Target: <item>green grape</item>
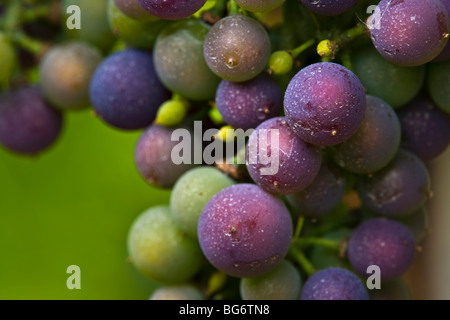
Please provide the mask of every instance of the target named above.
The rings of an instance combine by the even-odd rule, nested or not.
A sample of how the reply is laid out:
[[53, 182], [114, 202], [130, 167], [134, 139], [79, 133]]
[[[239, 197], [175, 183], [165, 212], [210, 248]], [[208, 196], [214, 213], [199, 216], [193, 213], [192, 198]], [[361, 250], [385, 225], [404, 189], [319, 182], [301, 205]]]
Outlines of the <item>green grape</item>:
[[174, 219], [182, 230], [192, 237], [197, 238], [197, 228], [198, 220], [206, 203], [218, 192], [234, 184], [234, 181], [214, 167], [200, 167], [191, 169], [178, 179], [172, 191], [170, 202], [171, 210]]
[[70, 5], [75, 5], [80, 8], [81, 14], [80, 29], [70, 29], [65, 26], [63, 27], [69, 37], [73, 39], [77, 39], [85, 41], [94, 45], [106, 52], [110, 50], [114, 44], [115, 38], [108, 23], [107, 10], [108, 0], [63, 0], [61, 7], [63, 15], [63, 21], [70, 21], [70, 17], [75, 14], [67, 11]]
[[220, 80], [208, 67], [203, 56], [203, 44], [210, 27], [199, 20], [191, 19], [187, 19], [172, 24], [163, 30], [157, 39], [154, 51], [154, 57], [155, 65], [158, 75], [165, 86], [172, 91], [175, 92], [188, 99], [195, 100], [202, 100], [213, 99]]
[[102, 60], [102, 54], [97, 48], [83, 42], [78, 41], [75, 41], [55, 46], [47, 52], [40, 64], [39, 71], [41, 86], [44, 96], [55, 106], [61, 109], [72, 110], [87, 108], [90, 102], [89, 95], [89, 87], [91, 79], [98, 65]]
[[160, 287], [153, 292], [149, 299], [150, 300], [205, 300], [204, 294], [197, 288], [188, 284], [183, 285], [179, 285], [165, 286]]
[[400, 278], [397, 279], [381, 283], [381, 289], [373, 289], [369, 291], [370, 300], [411, 300], [411, 294], [410, 290], [408, 286], [404, 280]]
[[273, 53], [271, 55], [268, 63], [269, 67], [275, 75], [283, 75], [288, 73], [292, 70], [294, 62], [292, 55], [288, 52], [284, 50], [280, 50], [282, 51], [276, 51]]
[[151, 50], [156, 42], [157, 37], [163, 28], [170, 24], [170, 21], [162, 20], [155, 18], [152, 20], [139, 21], [129, 17], [118, 8], [113, 0], [110, 0], [108, 7], [108, 19], [110, 27], [116, 37], [124, 41], [131, 46]]
[[[312, 248], [310, 258], [313, 265], [318, 269], [323, 269], [331, 267], [338, 267], [345, 268], [349, 269], [349, 265], [346, 259], [339, 256], [339, 252], [330, 248], [325, 247], [321, 246], [316, 246]], [[329, 233], [323, 236], [323, 238], [328, 239], [339, 241], [342, 241], [349, 238], [351, 235], [351, 231], [347, 229], [341, 229]]]
[[248, 278], [242, 278], [240, 282], [240, 292], [243, 300], [299, 300], [302, 284], [302, 280], [300, 275], [296, 268], [288, 260], [283, 260], [275, 269], [265, 274], [256, 277]]
[[428, 70], [427, 83], [428, 91], [432, 99], [439, 108], [448, 113], [450, 113], [450, 60], [442, 62], [428, 64]]
[[9, 79], [10, 78], [14, 68], [16, 60], [15, 59], [15, 52], [13, 46], [3, 33], [0, 33], [0, 86], [6, 86]]
[[174, 99], [164, 102], [159, 108], [156, 117], [155, 123], [164, 126], [168, 127], [172, 127], [178, 125], [183, 121], [185, 116], [187, 112], [188, 105], [186, 101], [178, 99]]
[[375, 48], [372, 47], [359, 51], [352, 58], [352, 63], [355, 74], [359, 77], [368, 94], [378, 97], [385, 101], [394, 108], [399, 108], [412, 100], [418, 93], [422, 87], [425, 77], [425, 66], [413, 67], [406, 67], [397, 65], [390, 62], [385, 59], [379, 54]]
[[143, 275], [155, 281], [165, 283], [181, 283], [190, 280], [198, 271], [202, 261], [202, 254], [197, 241], [185, 236], [185, 235], [177, 226], [171, 215], [169, 207], [165, 206], [153, 207], [141, 214], [134, 222], [129, 230], [128, 239], [128, 252], [132, 263]]

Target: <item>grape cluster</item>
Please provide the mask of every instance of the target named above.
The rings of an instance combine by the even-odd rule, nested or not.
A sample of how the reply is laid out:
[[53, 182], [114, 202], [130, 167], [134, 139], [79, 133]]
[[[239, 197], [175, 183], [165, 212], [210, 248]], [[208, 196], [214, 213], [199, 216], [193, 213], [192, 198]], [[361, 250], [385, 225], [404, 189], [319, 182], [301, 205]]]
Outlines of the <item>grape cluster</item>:
[[[412, 264], [428, 226], [427, 204], [432, 195], [429, 168], [450, 143], [450, 17], [450, 0], [300, 0], [77, 0], [48, 0], [43, 7], [59, 2], [63, 11], [55, 16], [60, 25], [44, 35], [5, 22], [24, 16], [39, 21], [50, 17], [15, 0], [4, 6], [0, 42], [0, 145], [17, 154], [34, 155], [44, 152], [57, 140], [63, 126], [64, 113], [91, 109], [104, 124], [124, 132], [141, 130], [134, 155], [137, 171], [145, 182], [154, 187], [172, 190], [169, 204], [150, 208], [138, 216], [129, 229], [127, 246], [130, 262], [146, 277], [161, 285], [148, 299], [155, 300], [244, 299], [323, 300], [410, 299], [410, 294], [402, 277]], [[82, 28], [66, 29], [67, 7], [77, 5], [82, 11]], [[372, 266], [378, 267], [382, 290], [369, 290], [365, 283]], [[215, 147], [213, 164], [203, 156]], [[366, 12], [369, 5], [379, 5], [370, 17]], [[32, 66], [23, 56], [33, 56]]]

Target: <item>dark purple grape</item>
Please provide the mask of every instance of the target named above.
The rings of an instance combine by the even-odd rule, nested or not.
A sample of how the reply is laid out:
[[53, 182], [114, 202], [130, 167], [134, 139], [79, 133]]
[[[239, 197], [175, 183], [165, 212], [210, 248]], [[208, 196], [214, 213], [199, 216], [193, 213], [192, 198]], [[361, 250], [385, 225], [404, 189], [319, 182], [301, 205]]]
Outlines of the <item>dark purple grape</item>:
[[254, 12], [264, 12], [272, 10], [280, 6], [284, 3], [285, 0], [236, 0], [236, 3], [241, 7], [246, 10]]
[[[450, 59], [450, 41], [448, 41], [447, 44], [440, 54], [432, 61], [445, 61]], [[446, 9], [449, 16], [450, 18], [450, 0], [439, 0], [442, 2]]]
[[401, 123], [402, 133], [402, 147], [412, 152], [418, 156], [424, 161], [429, 161], [434, 159], [444, 152], [450, 143], [450, 115], [440, 110], [430, 101], [423, 97], [419, 97], [398, 111], [398, 115]]
[[206, 0], [137, 0], [142, 7], [150, 13], [155, 16], [163, 19], [172, 20], [178, 20], [186, 18], [190, 16], [199, 10], [206, 2]]
[[267, 120], [257, 127], [250, 137], [247, 147], [247, 169], [252, 179], [262, 188], [268, 192], [276, 194], [291, 194], [304, 189], [312, 182], [319, 172], [321, 164], [321, 154], [319, 149], [304, 142], [292, 131], [284, 117], [278, 117]]
[[434, 0], [383, 0], [378, 4], [379, 14], [372, 15], [369, 19], [369, 26], [371, 30], [371, 36], [373, 43], [382, 56], [393, 63], [406, 66], [416, 66], [424, 64], [432, 60], [438, 56], [446, 45], [450, 26], [449, 16], [445, 7], [440, 1]]
[[138, 0], [114, 0], [115, 5], [124, 13], [128, 16], [132, 18], [137, 20], [141, 20], [152, 19], [152, 16], [139, 4]]
[[198, 227], [198, 236], [201, 248], [205, 256], [214, 267], [227, 274], [236, 277], [254, 277], [271, 271], [284, 259], [290, 246], [293, 229], [292, 220], [288, 210], [281, 201], [253, 184], [238, 184], [224, 189], [215, 195], [205, 206], [200, 217]]
[[302, 290], [301, 300], [369, 300], [369, 296], [366, 288], [360, 279], [353, 273], [345, 269], [337, 267], [331, 267], [329, 268], [320, 270], [314, 274], [306, 281]]
[[345, 176], [338, 167], [329, 162], [323, 164], [318, 174], [311, 184], [306, 189], [291, 195], [286, 196], [288, 201], [297, 212], [309, 216], [314, 216], [316, 217], [330, 212], [341, 202], [346, 190], [346, 180]]
[[373, 96], [367, 96], [367, 107], [364, 120], [355, 134], [346, 141], [336, 146], [333, 153], [334, 160], [343, 168], [351, 172], [359, 174], [366, 174], [375, 172], [386, 166], [393, 158], [399, 149], [401, 137], [401, 129], [399, 120], [394, 110], [385, 101]]
[[358, 183], [357, 187], [358, 193], [364, 206], [374, 213], [394, 218], [406, 216], [412, 213], [422, 205], [428, 199], [430, 192], [430, 178], [427, 168], [419, 158], [413, 154], [401, 149], [388, 166], [377, 172], [368, 176], [362, 176]]
[[360, 81], [351, 71], [339, 64], [326, 62], [309, 65], [296, 74], [289, 84], [285, 94], [284, 103], [284, 108], [287, 120], [296, 134], [305, 141], [315, 145], [328, 146], [339, 144], [351, 137], [357, 130], [364, 118], [366, 106], [366, 94]]
[[301, 0], [302, 3], [309, 9], [317, 14], [330, 16], [334, 15], [338, 15], [343, 13], [349, 10], [357, 4], [357, 0]]
[[214, 24], [206, 37], [204, 45], [204, 56], [208, 65], [215, 74], [224, 79], [231, 81], [240, 82], [249, 80], [255, 77], [262, 72], [268, 62], [271, 51], [271, 45], [269, 37], [263, 26], [257, 20], [239, 14], [223, 18]]
[[259, 124], [268, 119], [277, 116], [280, 112], [282, 108], [283, 99], [281, 91], [276, 83], [271, 77], [266, 74], [262, 74], [253, 79], [245, 82], [236, 83], [226, 80], [222, 80], [216, 92], [216, 101], [217, 107], [224, 121], [235, 128], [240, 128], [246, 130], [250, 128], [256, 128]]
[[117, 52], [106, 58], [99, 66], [95, 72], [90, 85], [90, 98], [96, 113], [107, 123], [118, 128], [129, 130], [144, 128], [151, 124], [154, 120], [159, 106], [170, 97], [169, 93], [160, 82], [156, 74], [154, 67], [152, 54], [147, 52], [135, 49], [128, 49], [123, 51]]
[[0, 98], [0, 143], [9, 150], [22, 154], [37, 154], [50, 147], [60, 135], [63, 120], [60, 112], [50, 107], [44, 99], [39, 89], [35, 87], [23, 87], [17, 90], [3, 94]]
[[167, 128], [159, 125], [153, 125], [143, 132], [139, 139], [135, 148], [135, 162], [140, 174], [149, 184], [163, 188], [171, 188], [180, 176], [194, 166], [190, 164], [175, 164], [172, 158], [172, 149], [180, 142], [172, 141], [172, 134], [173, 130]]
[[367, 268], [372, 265], [377, 265], [380, 269], [380, 276], [382, 280], [389, 280], [403, 275], [411, 265], [414, 257], [415, 243], [412, 233], [406, 226], [399, 222], [382, 218], [378, 218], [365, 221], [355, 229], [349, 241], [347, 255], [352, 266], [361, 276], [367, 276]]

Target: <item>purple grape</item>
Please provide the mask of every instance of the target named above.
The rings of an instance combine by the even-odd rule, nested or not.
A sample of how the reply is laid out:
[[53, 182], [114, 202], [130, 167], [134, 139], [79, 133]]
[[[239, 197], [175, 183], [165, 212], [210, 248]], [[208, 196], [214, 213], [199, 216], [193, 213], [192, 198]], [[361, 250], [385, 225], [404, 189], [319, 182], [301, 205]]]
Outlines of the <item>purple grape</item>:
[[250, 128], [256, 128], [259, 124], [268, 119], [277, 116], [280, 112], [282, 108], [283, 99], [281, 91], [276, 83], [271, 77], [266, 74], [262, 74], [251, 80], [238, 83], [225, 80], [222, 80], [216, 92], [216, 101], [217, 107], [224, 121], [235, 128], [240, 128], [246, 130]]
[[3, 94], [0, 98], [0, 143], [8, 149], [14, 152], [22, 154], [37, 154], [50, 147], [55, 141], [59, 137], [62, 127], [63, 120], [60, 112], [50, 107], [44, 99], [39, 89], [35, 87], [23, 87], [17, 90]]
[[254, 277], [271, 271], [284, 259], [290, 246], [293, 229], [292, 220], [288, 210], [281, 201], [253, 184], [237, 184], [224, 189], [215, 195], [205, 206], [200, 217], [198, 227], [198, 236], [200, 245], [205, 256], [214, 267], [227, 274], [236, 277]]
[[440, 1], [434, 0], [383, 0], [378, 4], [379, 14], [374, 14], [369, 20], [372, 41], [376, 48], [383, 57], [392, 62], [400, 65], [409, 66], [416, 66], [424, 64], [432, 60], [438, 56], [446, 45], [450, 26], [449, 16], [445, 7]]
[[354, 231], [349, 241], [347, 255], [352, 266], [361, 276], [367, 276], [367, 268], [372, 265], [377, 265], [380, 269], [382, 280], [389, 280], [403, 275], [411, 265], [414, 257], [415, 243], [412, 233], [406, 226], [399, 222], [382, 218], [377, 218], [368, 220], [359, 225]]
[[[445, 61], [450, 59], [450, 41], [447, 41], [447, 44], [440, 54], [432, 61]], [[439, 0], [442, 2], [446, 9], [449, 16], [450, 18], [450, 0]]]
[[357, 4], [357, 0], [301, 0], [304, 6], [305, 6], [312, 11], [318, 14], [330, 16], [334, 15], [338, 15], [343, 13], [349, 10]]
[[291, 194], [304, 189], [312, 182], [319, 172], [321, 164], [321, 154], [319, 149], [304, 142], [292, 131], [284, 117], [278, 117], [267, 120], [257, 127], [250, 137], [247, 148], [247, 169], [252, 179], [264, 190], [276, 194]]
[[406, 216], [412, 213], [422, 205], [428, 199], [430, 192], [430, 178], [427, 168], [419, 158], [413, 154], [401, 149], [388, 166], [377, 172], [368, 176], [362, 176], [357, 185], [357, 190], [364, 206], [373, 212], [384, 216], [396, 218]]
[[130, 17], [137, 20], [143, 20], [152, 19], [153, 17], [139, 4], [138, 0], [114, 0], [115, 5], [124, 13], [129, 17]]
[[343, 168], [353, 173], [362, 174], [366, 174], [375, 172], [386, 166], [394, 157], [399, 149], [401, 137], [401, 129], [399, 120], [394, 110], [385, 101], [373, 96], [367, 96], [367, 107], [364, 120], [355, 134], [346, 141], [338, 145], [334, 149], [333, 156], [336, 162]]
[[366, 106], [366, 97], [364, 89], [360, 81], [351, 71], [339, 64], [326, 62], [309, 65], [296, 74], [289, 84], [285, 94], [284, 103], [284, 108], [287, 120], [296, 134], [305, 141], [315, 145], [328, 146], [339, 144], [351, 137], [358, 129], [364, 118]]
[[224, 79], [231, 81], [240, 82], [249, 80], [260, 74], [266, 66], [271, 52], [271, 45], [269, 37], [263, 26], [257, 20], [239, 14], [223, 18], [213, 25], [206, 37], [204, 45], [204, 57], [209, 67], [215, 74]]
[[90, 90], [90, 98], [96, 113], [107, 123], [113, 126], [121, 129], [130, 130], [144, 128], [151, 124], [154, 120], [159, 106], [170, 97], [169, 91], [166, 90], [159, 80], [156, 74], [153, 62], [153, 55], [147, 52], [135, 49], [128, 49], [113, 54], [106, 58], [99, 66], [95, 72], [91, 81]]
[[398, 111], [398, 115], [401, 123], [402, 131], [402, 147], [410, 151], [418, 156], [424, 161], [429, 161], [434, 159], [444, 152], [450, 143], [450, 115], [440, 110], [430, 101], [423, 97], [418, 97], [412, 102]]
[[150, 13], [155, 16], [163, 19], [170, 20], [178, 20], [186, 18], [190, 16], [199, 10], [206, 2], [206, 0], [137, 0], [142, 7]]
[[316, 217], [330, 212], [341, 202], [346, 190], [346, 180], [345, 176], [338, 167], [329, 162], [323, 164], [318, 174], [311, 184], [305, 189], [292, 195], [288, 195], [287, 199], [294, 209], [300, 213], [309, 216], [314, 216]]
[[367, 290], [361, 280], [353, 273], [345, 269], [337, 267], [331, 267], [329, 268], [320, 270], [314, 274], [306, 281], [302, 290], [301, 300], [369, 300], [369, 296]]
[[135, 162], [138, 170], [141, 175], [149, 184], [163, 188], [171, 188], [182, 174], [194, 166], [190, 164], [181, 164], [177, 165], [171, 160], [172, 149], [180, 142], [172, 141], [172, 130], [159, 125], [152, 125], [142, 133], [135, 148]]

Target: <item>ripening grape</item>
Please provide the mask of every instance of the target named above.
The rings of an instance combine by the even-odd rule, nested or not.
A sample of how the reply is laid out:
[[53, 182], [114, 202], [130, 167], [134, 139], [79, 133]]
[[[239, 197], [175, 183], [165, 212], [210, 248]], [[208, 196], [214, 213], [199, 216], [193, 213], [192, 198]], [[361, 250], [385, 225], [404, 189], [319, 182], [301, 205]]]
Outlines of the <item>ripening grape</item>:
[[278, 117], [267, 120], [257, 127], [250, 137], [247, 146], [247, 169], [252, 179], [264, 190], [276, 194], [291, 194], [304, 189], [314, 180], [320, 169], [322, 156], [319, 149], [302, 141], [292, 130], [284, 117]]
[[90, 85], [90, 98], [95, 111], [105, 122], [115, 127], [126, 130], [140, 129], [148, 126], [154, 121], [159, 106], [170, 97], [169, 93], [160, 82], [154, 69], [153, 58], [152, 54], [147, 52], [135, 49], [128, 49], [114, 53], [106, 58], [99, 66], [95, 72]]
[[156, 289], [152, 294], [148, 300], [205, 300], [204, 294], [197, 288], [191, 285], [185, 284], [187, 285], [181, 285], [163, 286]]
[[353, 173], [362, 174], [367, 174], [375, 172], [386, 166], [394, 157], [399, 149], [401, 137], [401, 130], [400, 123], [395, 111], [384, 101], [376, 97], [368, 95], [366, 98], [367, 102], [367, 106], [364, 120], [354, 135], [344, 142], [334, 147], [333, 154], [334, 160], [343, 168]]
[[329, 16], [341, 14], [349, 10], [357, 4], [357, 0], [301, 0], [302, 3], [309, 9], [316, 13]]
[[412, 263], [414, 256], [415, 242], [411, 231], [405, 226], [399, 222], [382, 218], [378, 218], [368, 220], [359, 225], [353, 232], [348, 244], [347, 255], [352, 266], [361, 276], [367, 276], [367, 268], [372, 265], [377, 265], [380, 269], [380, 276], [383, 281], [393, 279], [404, 274]]
[[285, 257], [290, 246], [293, 229], [292, 220], [288, 211], [283, 202], [253, 184], [237, 184], [224, 189], [211, 198], [204, 208], [200, 217], [198, 227], [198, 237], [203, 253], [210, 263], [219, 270], [231, 276], [238, 277], [255, 277], [273, 270]]
[[427, 85], [430, 96], [435, 104], [442, 110], [450, 114], [450, 61], [446, 61], [444, 62], [436, 63], [432, 63], [428, 65], [427, 81]]
[[407, 151], [401, 149], [392, 161], [383, 169], [367, 176], [361, 176], [357, 186], [358, 193], [364, 206], [371, 211], [384, 216], [396, 218], [406, 216], [412, 213], [417, 209], [428, 199], [430, 192], [430, 179], [428, 171], [423, 162], [415, 155]]
[[244, 82], [234, 82], [222, 80], [216, 92], [216, 101], [217, 107], [224, 121], [236, 129], [240, 128], [246, 130], [252, 128], [256, 128], [259, 124], [268, 119], [277, 116], [280, 112], [282, 108], [283, 99], [281, 91], [275, 81], [271, 77], [266, 74], [261, 74], [255, 78]]
[[220, 80], [208, 67], [203, 56], [203, 45], [207, 34], [210, 29], [208, 25], [199, 20], [183, 20], [170, 25], [163, 30], [158, 36], [154, 51], [154, 61], [157, 74], [166, 87], [188, 99], [195, 100], [202, 100], [213, 99]]
[[178, 20], [186, 18], [190, 16], [199, 10], [206, 2], [206, 0], [137, 0], [142, 7], [150, 13], [155, 16], [163, 19], [172, 20]]
[[297, 213], [308, 216], [317, 217], [328, 213], [334, 209], [341, 201], [346, 191], [346, 179], [344, 173], [336, 166], [329, 162], [323, 162], [319, 172], [312, 182], [305, 189], [293, 194], [288, 195], [286, 198]]
[[19, 89], [5, 93], [0, 98], [0, 144], [11, 151], [22, 154], [37, 154], [50, 147], [59, 136], [62, 128], [62, 116], [60, 112], [50, 107], [44, 99], [38, 88], [25, 86]]
[[80, 23], [80, 29], [74, 28], [64, 28], [64, 29], [70, 38], [87, 42], [101, 49], [105, 52], [108, 52], [114, 44], [115, 38], [109, 26], [107, 15], [108, 0], [63, 0], [61, 7], [63, 19], [61, 20], [71, 22], [70, 18], [73, 12], [67, 10], [70, 6], [75, 5], [79, 7], [81, 12]]
[[241, 7], [246, 10], [253, 12], [263, 12], [272, 10], [280, 6], [284, 3], [285, 0], [236, 0], [236, 3]]
[[0, 67], [0, 87], [6, 84], [12, 74], [15, 64], [16, 60], [14, 48], [10, 41], [6, 37], [3, 33], [0, 32], [0, 62], [1, 60]]
[[191, 279], [198, 271], [202, 262], [202, 255], [197, 242], [190, 238], [185, 236], [178, 228], [170, 213], [170, 209], [165, 206], [158, 206], [149, 209], [137, 217], [130, 228], [127, 241], [128, 254], [133, 265], [144, 275], [150, 279], [158, 282], [167, 283], [182, 283]]
[[115, 5], [125, 14], [131, 18], [137, 20], [153, 20], [158, 19], [147, 12], [139, 3], [138, 0], [114, 0]]
[[263, 71], [269, 59], [271, 51], [271, 44], [267, 32], [259, 22], [252, 18], [238, 14], [223, 18], [214, 24], [206, 37], [204, 45], [204, 56], [208, 65], [215, 74], [224, 79], [231, 81], [240, 82], [249, 80], [255, 77]]
[[41, 62], [39, 67], [40, 81], [43, 94], [48, 99], [51, 104], [61, 109], [70, 110], [75, 110], [90, 107], [89, 87], [91, 79], [96, 69], [103, 59], [101, 52], [97, 48], [80, 41], [75, 41], [54, 46], [48, 51]]
[[348, 270], [337, 267], [331, 267], [329, 268], [320, 270], [314, 274], [305, 282], [301, 296], [301, 300], [368, 300], [369, 298], [368, 292], [365, 286], [357, 276]]
[[446, 150], [450, 143], [450, 115], [442, 111], [425, 97], [419, 97], [398, 111], [398, 116], [401, 122], [402, 134], [402, 148], [410, 151], [421, 158], [424, 161], [430, 161], [436, 158]]
[[190, 164], [175, 164], [172, 158], [172, 150], [179, 143], [172, 140], [172, 134], [173, 130], [159, 125], [150, 125], [141, 135], [135, 147], [135, 162], [140, 175], [151, 185], [166, 189], [171, 188], [181, 175], [194, 166]]
[[197, 238], [197, 227], [199, 218], [204, 207], [211, 197], [223, 189], [234, 184], [234, 181], [214, 167], [198, 167], [188, 171], [177, 180], [172, 190], [170, 201], [171, 212], [175, 220], [181, 229], [193, 238]]
[[295, 133], [306, 142], [321, 146], [329, 146], [341, 143], [349, 138], [356, 132], [364, 118], [366, 106], [366, 94], [360, 81], [351, 71], [339, 64], [327, 62], [322, 62], [307, 66], [296, 74], [289, 84], [284, 97], [284, 108], [287, 120]]
[[398, 65], [391, 62], [382, 57], [375, 48], [372, 47], [359, 51], [353, 55], [352, 60], [353, 70], [360, 80], [366, 89], [368, 94], [375, 96], [385, 101], [393, 108], [398, 108], [409, 102], [418, 94], [424, 83], [426, 70], [425, 66], [407, 67]]
[[[159, 34], [164, 28], [170, 24], [168, 21], [155, 18], [148, 20], [136, 20], [128, 16], [117, 7], [114, 1], [110, 1], [108, 8], [108, 21], [112, 31], [116, 37], [122, 40], [127, 44], [133, 47], [152, 50]], [[145, 11], [144, 11], [146, 15], [151, 16]]]
[[240, 293], [243, 300], [299, 300], [302, 284], [302, 279], [297, 269], [287, 260], [283, 260], [276, 268], [269, 272], [259, 276], [250, 278], [242, 278], [240, 282]]
[[444, 48], [448, 40], [448, 35], [450, 31], [450, 21], [446, 8], [440, 1], [432, 0], [382, 0], [378, 6], [380, 14], [374, 14], [369, 19], [369, 26], [371, 30], [371, 35], [372, 41], [379, 53], [386, 59], [397, 64], [407, 66], [415, 66], [422, 65], [432, 60], [438, 56]]

